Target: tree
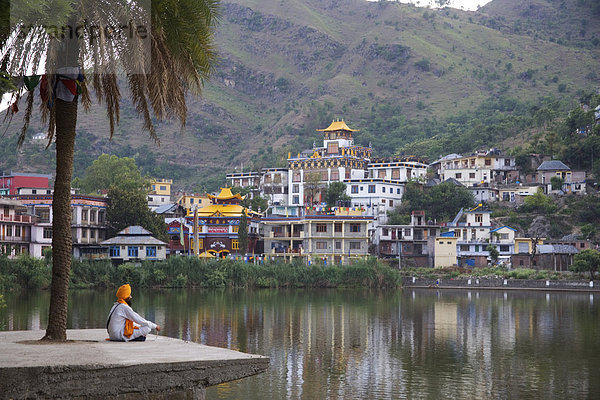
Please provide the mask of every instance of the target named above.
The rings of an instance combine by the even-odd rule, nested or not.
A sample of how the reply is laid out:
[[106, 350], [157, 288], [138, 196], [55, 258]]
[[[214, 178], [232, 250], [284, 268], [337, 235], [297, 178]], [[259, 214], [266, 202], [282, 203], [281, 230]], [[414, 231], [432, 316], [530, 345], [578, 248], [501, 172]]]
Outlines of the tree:
[[[72, 253], [70, 196], [79, 99], [87, 111], [91, 104], [86, 77], [90, 77], [98, 102], [106, 105], [110, 137], [118, 123], [121, 97], [117, 72], [124, 73], [135, 109], [144, 121], [144, 127], [155, 141], [159, 140], [151, 117], [152, 111], [158, 120], [176, 117], [183, 127], [187, 114], [185, 95], [188, 90], [200, 93], [203, 81], [208, 78], [214, 64], [213, 35], [218, 0], [152, 0], [150, 10], [144, 10], [142, 0], [115, 1], [109, 5], [104, 2], [93, 0], [42, 0], [38, 2], [12, 2], [20, 6], [11, 11], [15, 29], [7, 34], [1, 32], [2, 47], [7, 49], [0, 61], [12, 77], [25, 76], [30, 71], [44, 71], [46, 76], [26, 78], [23, 82], [27, 90], [27, 107], [18, 144], [23, 144], [33, 109], [35, 87], [39, 86], [42, 99], [42, 119], [48, 123], [48, 141], [56, 140], [56, 169], [53, 204], [53, 260], [51, 293], [48, 324], [44, 340], [66, 340], [66, 332], [69, 276]], [[132, 36], [112, 29], [122, 23], [137, 28]], [[49, 26], [65, 27], [65, 29], [44, 29]], [[15, 92], [16, 101], [20, 96], [20, 90]]]
[[539, 187], [535, 195], [525, 197], [524, 202], [520, 209], [525, 212], [532, 212], [551, 213], [556, 211], [556, 206], [554, 202], [551, 197], [544, 194], [543, 188]]
[[107, 236], [112, 237], [122, 230], [129, 226], [138, 225], [151, 232], [156, 238], [168, 242], [168, 236], [166, 232], [166, 226], [163, 218], [149, 209], [147, 203], [147, 192], [143, 189], [131, 190], [113, 185], [108, 191], [108, 195], [110, 202], [107, 208], [107, 223], [108, 227]]
[[108, 190], [113, 186], [117, 186], [123, 189], [136, 190], [147, 187], [149, 183], [142, 176], [136, 164], [135, 159], [127, 157], [119, 157], [115, 155], [101, 154], [86, 170], [83, 179], [79, 180], [80, 188], [83, 192], [92, 194], [96, 193], [100, 190]]
[[589, 272], [590, 276], [590, 280], [594, 280], [595, 273], [597, 272], [600, 266], [600, 251], [593, 249], [585, 249], [579, 253], [574, 256], [574, 262], [570, 267], [570, 271], [582, 273]]
[[564, 181], [561, 177], [555, 176], [554, 175], [551, 179], [551, 184], [552, 190], [561, 190], [564, 183]]
[[334, 207], [338, 205], [338, 201], [349, 201], [352, 199], [346, 193], [346, 185], [342, 182], [331, 182], [327, 188], [326, 195], [326, 202], [329, 207]]
[[492, 244], [488, 244], [486, 248], [486, 251], [490, 252], [489, 253], [492, 264], [496, 264], [499, 258], [499, 252], [496, 246]]
[[445, 182], [430, 188], [425, 189], [417, 182], [411, 181], [406, 186], [401, 205], [398, 210], [400, 213], [409, 214], [414, 210], [424, 210], [428, 218], [443, 220], [450, 220], [458, 213], [461, 208], [471, 208], [474, 204], [474, 198], [470, 191], [462, 185], [457, 185], [451, 182]]
[[246, 209], [244, 208], [240, 219], [240, 223], [238, 229], [238, 234], [240, 253], [245, 254], [248, 248], [248, 221], [246, 213]]
[[311, 172], [304, 175], [304, 188], [306, 203], [311, 206], [315, 204], [315, 200], [316, 200], [319, 194], [324, 187], [324, 185], [321, 181], [321, 174], [318, 172]]

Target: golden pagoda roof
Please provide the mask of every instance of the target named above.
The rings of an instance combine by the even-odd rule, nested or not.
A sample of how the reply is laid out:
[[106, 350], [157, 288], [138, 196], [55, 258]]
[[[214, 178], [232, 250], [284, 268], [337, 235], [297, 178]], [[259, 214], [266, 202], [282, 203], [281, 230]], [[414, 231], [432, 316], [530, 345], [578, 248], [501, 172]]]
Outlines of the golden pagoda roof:
[[[214, 204], [198, 209], [198, 216], [202, 218], [203, 217], [209, 217], [213, 216], [218, 217], [241, 217], [244, 207], [240, 205], [230, 204], [222, 205], [224, 204]], [[188, 214], [193, 216], [193, 213]]]
[[208, 194], [209, 199], [226, 200], [236, 198], [240, 200], [244, 200], [245, 196], [241, 196], [239, 193], [235, 194], [232, 193], [231, 188], [221, 188], [221, 192], [216, 196], [212, 195], [213, 194]]
[[340, 121], [333, 121], [328, 128], [324, 129], [317, 129], [317, 131], [324, 132], [329, 132], [342, 130], [346, 131], [355, 132], [359, 130], [350, 129], [347, 125], [343, 120], [338, 120]]

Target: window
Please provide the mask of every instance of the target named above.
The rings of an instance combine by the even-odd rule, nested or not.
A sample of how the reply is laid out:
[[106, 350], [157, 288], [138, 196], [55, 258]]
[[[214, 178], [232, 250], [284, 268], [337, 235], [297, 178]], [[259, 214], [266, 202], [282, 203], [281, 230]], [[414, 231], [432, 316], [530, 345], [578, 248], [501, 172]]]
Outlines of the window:
[[462, 177], [462, 173], [456, 173], [455, 176], [456, 179], [461, 179]]
[[292, 197], [292, 204], [299, 204], [299, 196], [296, 195]]
[[327, 149], [328, 154], [338, 154], [339, 150], [339, 146], [338, 142], [329, 142], [328, 145], [328, 151]]
[[194, 199], [192, 198], [190, 198], [190, 204], [194, 204]]
[[239, 250], [240, 248], [239, 244], [239, 240], [235, 239], [233, 239], [232, 242], [232, 249], [235, 250]]
[[361, 231], [360, 227], [361, 228], [360, 224], [352, 223], [351, 223], [349, 228], [350, 232], [359, 232]]
[[475, 177], [475, 173], [469, 173], [469, 177], [470, 179], [474, 179]]
[[351, 193], [355, 194], [358, 193], [358, 185], [352, 185], [351, 188]]
[[293, 184], [292, 189], [292, 193], [299, 193], [299, 184]]
[[90, 229], [90, 239], [94, 239], [96, 235], [95, 236], [96, 231], [94, 229]]
[[490, 166], [491, 164], [491, 159], [485, 159], [485, 164], [486, 166]]
[[387, 228], [383, 228], [382, 231], [382, 236], [388, 236], [389, 232], [388, 234], [388, 230]]
[[389, 202], [389, 206], [392, 207], [393, 207], [393, 200], [390, 199]]
[[103, 211], [99, 211], [98, 214], [98, 223], [100, 223], [100, 224], [104, 222], [105, 212]]
[[509, 234], [507, 233], [501, 233], [500, 236], [501, 240], [508, 240], [509, 238]]
[[375, 185], [368, 185], [368, 193], [374, 193], [376, 192], [376, 188]]
[[90, 210], [90, 222], [96, 223], [94, 222], [96, 222], [97, 210], [93, 209], [95, 210]]
[[82, 229], [82, 238], [87, 238], [87, 229]]
[[386, 187], [382, 187], [382, 192], [385, 193], [386, 193]]
[[167, 189], [167, 187], [165, 186], [160, 186], [160, 190], [162, 191], [166, 191]]
[[361, 242], [356, 241], [352, 241], [349, 243], [351, 251], [352, 250], [360, 250], [361, 246]]
[[475, 222], [481, 223], [483, 220], [483, 215], [481, 214], [476, 214], [475, 217]]
[[[15, 226], [14, 236], [16, 237], [20, 237], [21, 235], [21, 227], [19, 226]], [[583, 246], [583, 243], [582, 244]]]
[[239, 226], [235, 225], [237, 226], [233, 226], [233, 233], [238, 233], [239, 231]]
[[128, 246], [128, 257], [133, 258], [137, 258], [138, 256], [138, 247], [136, 246]]
[[111, 246], [110, 249], [110, 257], [120, 257], [120, 247], [118, 246]]
[[46, 239], [52, 239], [52, 228], [50, 227], [45, 227], [43, 231], [43, 238]]
[[271, 183], [272, 179], [270, 174], [266, 174], [268, 175], [265, 175], [265, 179], [264, 182], [267, 183]]
[[335, 244], [335, 248], [336, 250], [340, 250], [342, 249], [342, 245], [341, 241], [336, 241]]
[[384, 169], [378, 171], [378, 178], [383, 179], [385, 179], [386, 175], [386, 170], [382, 170]]
[[294, 171], [292, 177], [292, 181], [295, 182], [300, 182], [301, 180], [301, 175], [300, 171]]
[[321, 171], [321, 181], [327, 181], [328, 179], [328, 171]]
[[335, 223], [334, 227], [334, 231], [337, 233], [341, 233], [342, 231], [342, 224], [340, 223]]
[[37, 190], [36, 189], [32, 189], [32, 194], [37, 194]]
[[470, 246], [468, 245], [460, 245], [460, 251], [463, 252], [468, 252], [470, 250]]
[[331, 171], [331, 181], [339, 181], [339, 171], [336, 169]]
[[397, 194], [400, 195], [401, 193], [401, 189], [399, 188], [397, 188]]
[[500, 245], [499, 247], [499, 251], [502, 252], [508, 252], [510, 249], [509, 245]]
[[320, 224], [316, 224], [316, 232], [319, 232], [323, 233], [327, 232], [327, 224], [323, 224], [319, 223]]
[[412, 235], [411, 230], [410, 228], [405, 228], [404, 231], [404, 236], [410, 236]]
[[317, 241], [316, 244], [316, 249], [321, 250], [326, 250], [327, 248], [327, 242], [323, 241]]
[[82, 221], [87, 221], [88, 219], [88, 210], [82, 210]]
[[157, 253], [156, 248], [155, 246], [147, 246], [146, 249], [146, 257], [153, 258], [157, 257]]
[[393, 169], [392, 172], [392, 179], [400, 179], [400, 170], [398, 169]]

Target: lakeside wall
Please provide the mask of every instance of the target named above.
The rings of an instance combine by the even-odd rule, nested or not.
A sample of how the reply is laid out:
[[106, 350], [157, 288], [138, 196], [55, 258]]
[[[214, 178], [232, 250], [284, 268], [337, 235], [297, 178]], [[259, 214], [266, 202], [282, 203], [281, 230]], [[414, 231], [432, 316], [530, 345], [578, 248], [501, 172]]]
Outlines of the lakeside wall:
[[486, 289], [496, 289], [500, 290], [507, 289], [538, 290], [588, 291], [596, 292], [600, 292], [600, 281], [578, 280], [557, 280], [523, 279], [487, 278], [454, 279], [450, 278], [444, 279], [413, 277], [403, 277], [402, 284], [402, 288], [435, 288]]

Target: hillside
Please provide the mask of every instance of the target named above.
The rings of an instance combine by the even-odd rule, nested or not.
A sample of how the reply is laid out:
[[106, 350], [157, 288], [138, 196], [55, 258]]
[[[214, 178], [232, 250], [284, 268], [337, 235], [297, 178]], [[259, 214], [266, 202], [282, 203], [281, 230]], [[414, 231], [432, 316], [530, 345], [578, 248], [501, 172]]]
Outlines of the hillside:
[[[129, 101], [124, 100], [120, 125], [113, 141], [109, 143], [105, 113], [97, 106], [88, 114], [80, 113], [75, 175], [81, 175], [85, 167], [102, 152], [134, 156], [147, 174], [170, 177], [192, 189], [197, 182], [210, 190], [222, 182], [223, 172], [239, 165], [258, 167], [282, 163], [284, 154], [310, 146], [319, 138], [314, 129], [326, 127], [333, 118], [343, 117], [352, 127], [360, 130], [355, 139], [365, 145], [371, 142], [377, 155], [389, 155], [402, 151], [433, 157], [448, 151], [467, 151], [476, 146], [490, 146], [519, 135], [529, 127], [524, 119], [531, 108], [549, 104], [564, 112], [577, 104], [577, 96], [598, 86], [599, 26], [593, 22], [595, 2], [581, 1], [572, 7], [569, 2], [533, 0], [494, 0], [477, 12], [453, 10], [428, 10], [394, 2], [369, 2], [362, 0], [224, 0], [216, 41], [221, 59], [213, 79], [206, 84], [203, 98], [189, 98], [189, 120], [183, 132], [174, 123], [159, 124], [161, 147], [151, 144]], [[39, 145], [29, 146], [14, 154], [13, 139], [19, 129], [18, 114], [4, 136], [0, 168], [49, 172], [53, 155]], [[31, 135], [42, 130], [39, 120], [32, 123]], [[572, 24], [586, 20], [584, 34]]]

